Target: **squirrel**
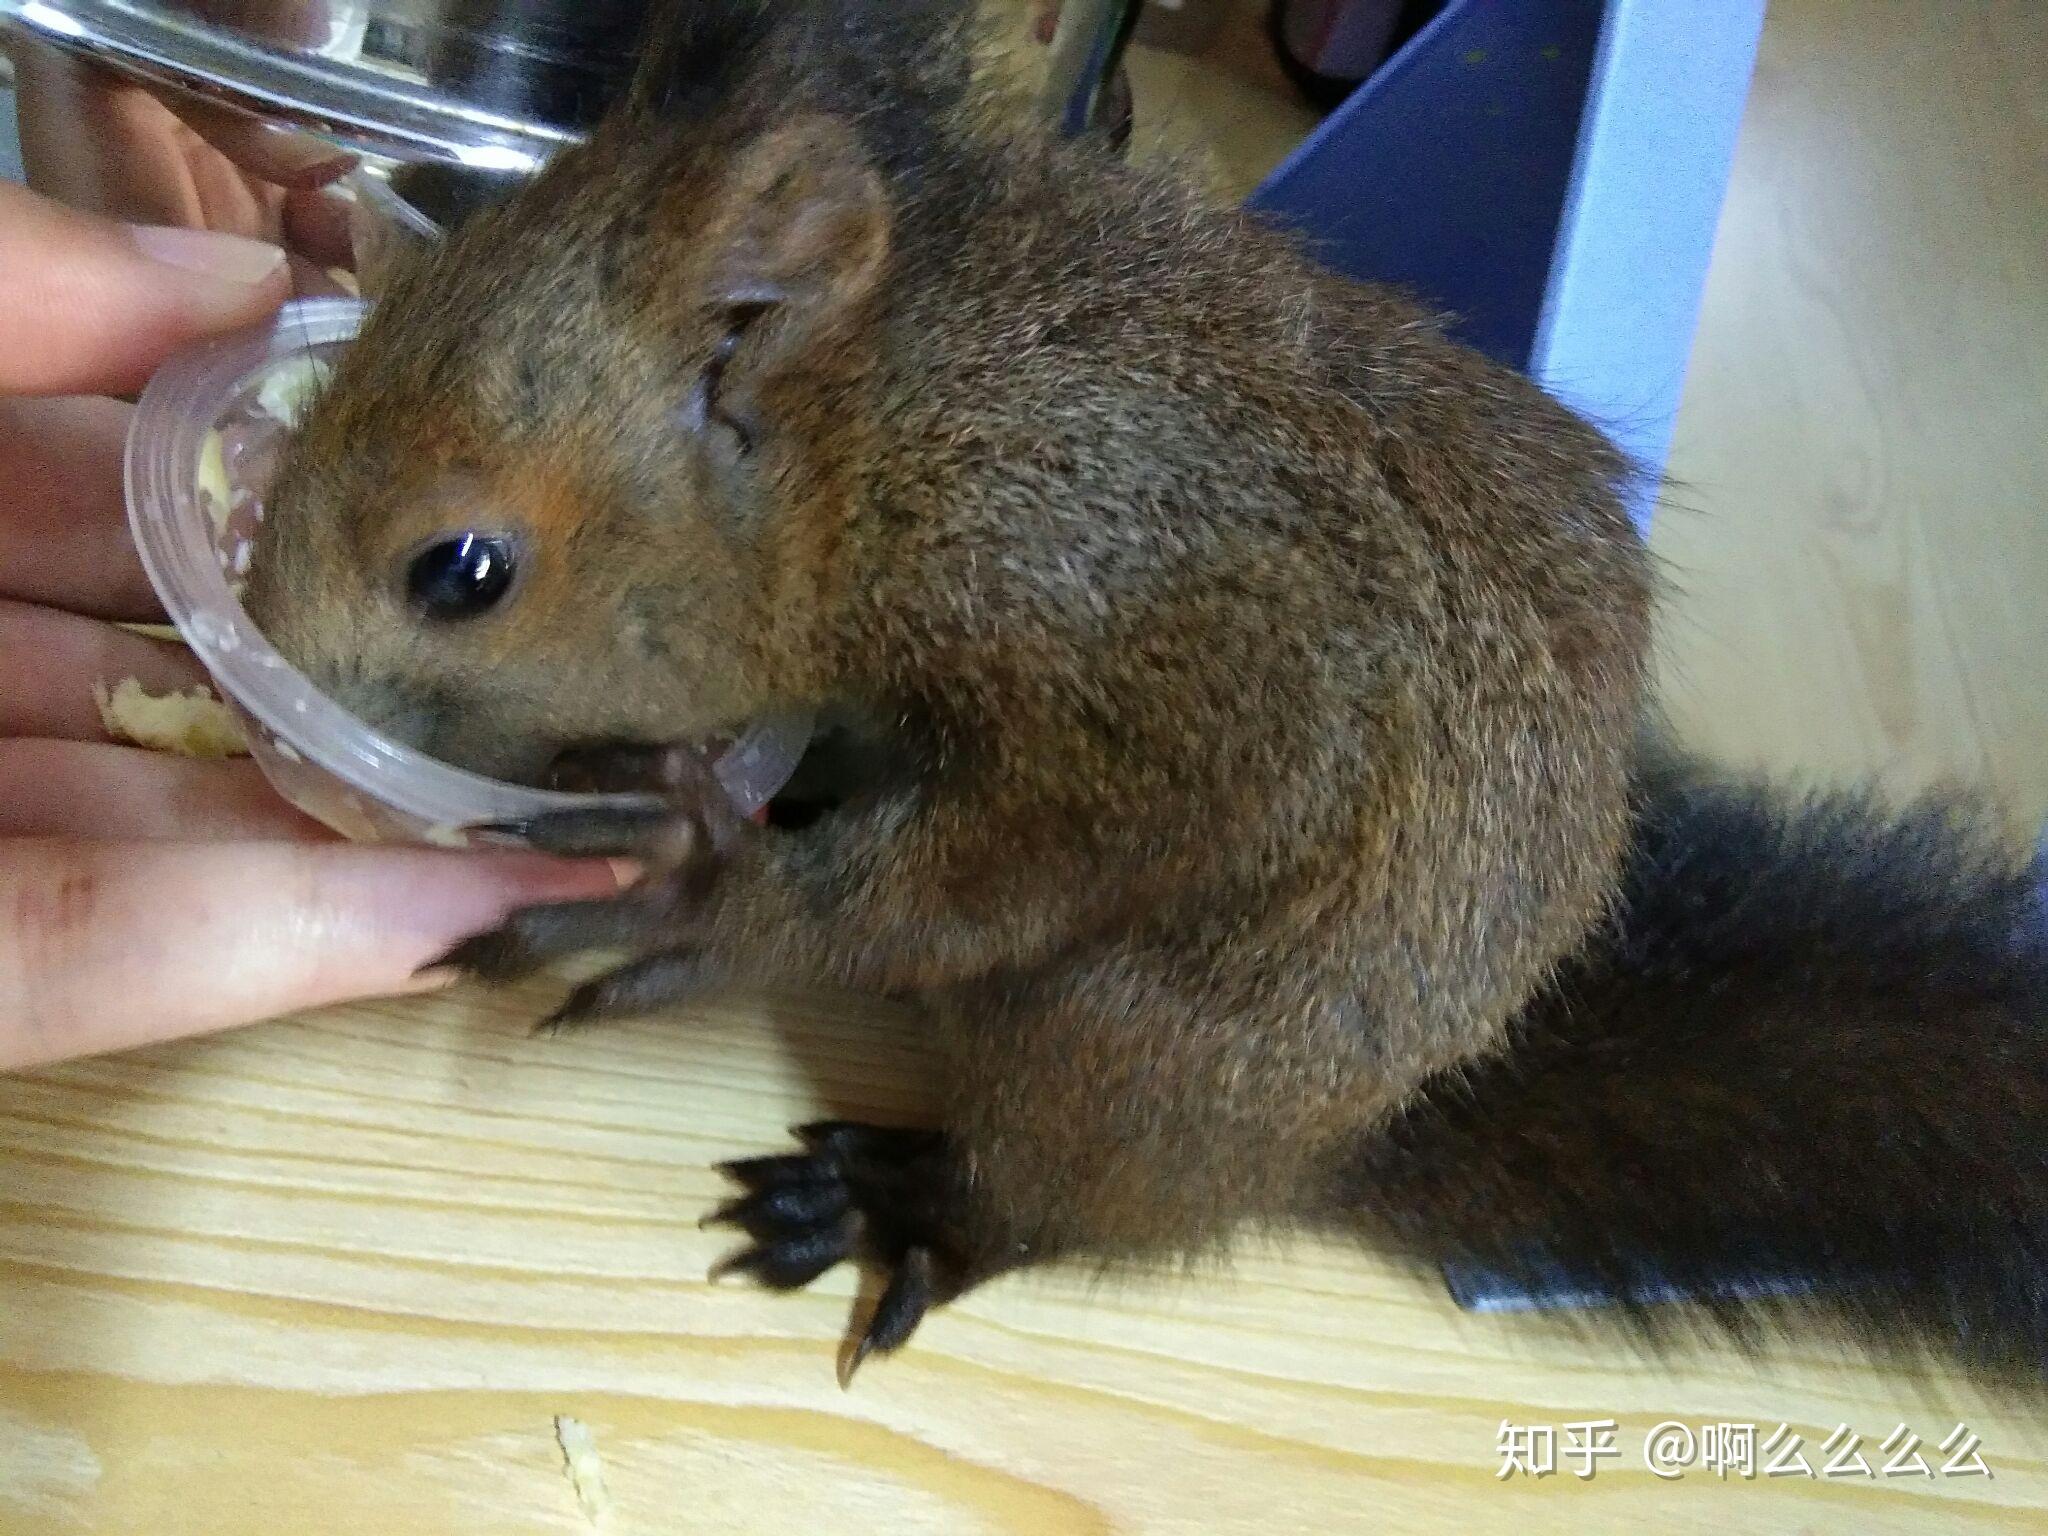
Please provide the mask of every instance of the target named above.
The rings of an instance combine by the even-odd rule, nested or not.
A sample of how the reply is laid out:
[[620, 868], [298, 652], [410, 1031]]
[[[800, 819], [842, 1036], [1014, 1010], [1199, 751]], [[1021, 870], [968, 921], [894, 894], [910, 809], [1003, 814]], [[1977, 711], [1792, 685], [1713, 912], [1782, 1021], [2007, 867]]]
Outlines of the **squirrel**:
[[[1661, 744], [1648, 672], [1654, 568], [1624, 504], [1632, 469], [1599, 432], [1403, 297], [1323, 271], [1290, 238], [1158, 171], [973, 107], [962, 6], [722, 2], [687, 8], [630, 99], [579, 145], [397, 274], [297, 433], [273, 490], [245, 601], [288, 659], [361, 716], [460, 766], [538, 784], [564, 772], [667, 790], [657, 809], [564, 813], [517, 828], [537, 847], [640, 858], [646, 878], [613, 901], [527, 909], [447, 957], [476, 978], [506, 981], [599, 949], [631, 956], [568, 997], [556, 1026], [649, 1011], [737, 980], [832, 983], [919, 999], [945, 1088], [937, 1127], [805, 1126], [795, 1150], [732, 1164], [733, 1271], [791, 1289], [848, 1260], [888, 1277], [841, 1370], [903, 1344], [930, 1309], [1019, 1267], [1204, 1255], [1249, 1226], [1355, 1232], [1429, 1263], [1595, 1293], [1654, 1336], [1673, 1296], [1740, 1329], [1789, 1282], [1872, 1340], [2039, 1375], [2048, 1348], [2048, 944], [2032, 870], [1959, 810], [1797, 797], [1720, 776]], [[764, 827], [724, 810], [687, 747], [791, 706], [818, 712], [820, 738]]]

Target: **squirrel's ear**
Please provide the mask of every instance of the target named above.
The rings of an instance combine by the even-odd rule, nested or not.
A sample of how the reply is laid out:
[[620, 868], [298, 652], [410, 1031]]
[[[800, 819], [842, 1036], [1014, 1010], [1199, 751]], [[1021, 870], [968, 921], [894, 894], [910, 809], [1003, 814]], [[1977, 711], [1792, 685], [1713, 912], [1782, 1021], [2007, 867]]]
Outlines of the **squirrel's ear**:
[[849, 126], [833, 117], [810, 115], [768, 132], [744, 146], [728, 169], [707, 234], [711, 256], [705, 275], [708, 302], [736, 308], [770, 305], [790, 311], [790, 318], [822, 323], [858, 302], [879, 281], [889, 256], [891, 219], [885, 190]]

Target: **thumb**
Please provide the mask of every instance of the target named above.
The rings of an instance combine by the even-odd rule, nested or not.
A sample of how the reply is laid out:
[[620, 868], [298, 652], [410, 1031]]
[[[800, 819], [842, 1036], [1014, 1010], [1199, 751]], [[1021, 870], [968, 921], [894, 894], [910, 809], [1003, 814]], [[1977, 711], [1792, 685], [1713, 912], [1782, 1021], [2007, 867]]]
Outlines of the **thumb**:
[[0, 333], [8, 339], [0, 354], [0, 394], [132, 394], [165, 357], [193, 339], [259, 322], [290, 295], [283, 251], [261, 242], [205, 230], [129, 225], [77, 212], [11, 183], [0, 182]]
[[539, 902], [585, 900], [616, 894], [621, 878], [604, 861], [564, 861], [523, 854], [461, 854], [348, 845], [112, 843], [25, 840], [0, 843], [0, 1071], [209, 1031], [353, 999], [426, 990], [437, 982], [414, 973], [464, 938], [497, 924], [514, 908]]

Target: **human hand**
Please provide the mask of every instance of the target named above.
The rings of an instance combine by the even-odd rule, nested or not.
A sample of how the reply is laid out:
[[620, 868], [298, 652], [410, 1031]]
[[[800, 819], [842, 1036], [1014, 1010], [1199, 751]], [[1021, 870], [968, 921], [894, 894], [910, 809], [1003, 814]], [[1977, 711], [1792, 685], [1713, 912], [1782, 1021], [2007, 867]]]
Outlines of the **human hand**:
[[0, 526], [0, 890], [0, 1070], [213, 1029], [357, 997], [406, 993], [445, 981], [413, 974], [457, 942], [528, 904], [612, 895], [621, 883], [607, 863], [345, 846], [274, 796], [250, 761], [198, 763], [116, 745], [105, 736], [91, 688], [133, 676], [154, 693], [206, 681], [189, 654], [117, 624], [163, 618], [128, 541], [122, 515], [121, 464], [129, 407], [86, 391], [133, 391], [168, 352], [205, 335], [260, 321], [289, 294], [281, 251], [227, 234], [129, 227], [62, 208], [18, 187], [0, 183]]
[[179, 97], [175, 109], [151, 91], [18, 31], [0, 35], [14, 65], [20, 147], [27, 186], [70, 206], [131, 222], [237, 234], [284, 247], [303, 262], [302, 286], [318, 284], [326, 269], [353, 266], [346, 205], [325, 188], [354, 165], [353, 157], [306, 135], [282, 131], [224, 108]]

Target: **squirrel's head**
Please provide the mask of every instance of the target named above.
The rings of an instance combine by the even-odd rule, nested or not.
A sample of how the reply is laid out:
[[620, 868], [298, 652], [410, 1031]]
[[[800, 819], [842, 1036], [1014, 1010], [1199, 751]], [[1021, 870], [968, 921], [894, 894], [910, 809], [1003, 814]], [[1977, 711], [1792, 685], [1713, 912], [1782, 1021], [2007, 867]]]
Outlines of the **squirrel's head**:
[[868, 426], [877, 295], [891, 260], [891, 217], [884, 186], [844, 121], [820, 115], [684, 150], [606, 130], [394, 280], [298, 432], [271, 494], [245, 597], [252, 618], [295, 665], [362, 718], [434, 755], [481, 772], [533, 782], [564, 749], [595, 742], [670, 741], [715, 733], [806, 698], [816, 684], [837, 541], [853, 501]]

